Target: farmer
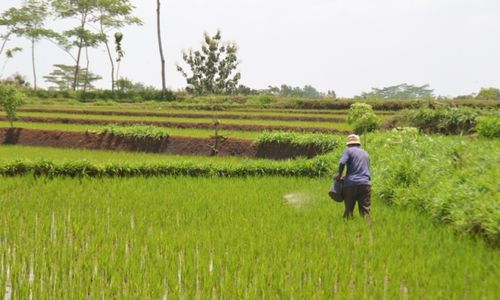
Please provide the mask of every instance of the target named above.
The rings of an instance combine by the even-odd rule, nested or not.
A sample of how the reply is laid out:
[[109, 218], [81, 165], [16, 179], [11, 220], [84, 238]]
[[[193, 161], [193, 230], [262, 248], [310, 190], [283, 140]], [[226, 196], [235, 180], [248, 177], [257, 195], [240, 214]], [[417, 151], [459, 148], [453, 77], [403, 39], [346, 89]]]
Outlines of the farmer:
[[358, 208], [361, 215], [367, 217], [369, 222], [371, 222], [370, 216], [371, 196], [371, 184], [370, 165], [368, 153], [362, 149], [360, 139], [358, 135], [353, 134], [348, 136], [347, 141], [347, 148], [341, 157], [339, 166], [338, 173], [335, 177], [336, 180], [341, 180], [345, 166], [347, 165], [346, 175], [344, 178], [344, 186], [343, 191], [345, 207], [344, 218], [350, 218], [353, 216], [353, 212], [356, 201], [358, 202]]

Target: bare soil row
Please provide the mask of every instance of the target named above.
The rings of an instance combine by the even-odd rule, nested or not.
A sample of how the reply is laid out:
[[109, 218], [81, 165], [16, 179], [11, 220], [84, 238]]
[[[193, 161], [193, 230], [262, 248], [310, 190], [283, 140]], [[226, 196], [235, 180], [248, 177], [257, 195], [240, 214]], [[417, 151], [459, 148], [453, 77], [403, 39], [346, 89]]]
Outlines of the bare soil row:
[[200, 138], [180, 137], [173, 136], [160, 140], [141, 140], [116, 136], [107, 134], [103, 135], [89, 132], [73, 132], [40, 130], [16, 128], [1, 128], [0, 133], [0, 144], [8, 144], [30, 146], [37, 146], [61, 148], [77, 148], [99, 150], [107, 150], [141, 152], [160, 153], [176, 155], [227, 156], [238, 156], [273, 159], [286, 159], [300, 157], [311, 158], [322, 153], [320, 149], [314, 146], [304, 147], [293, 145], [270, 143], [256, 145], [252, 141], [243, 139]]
[[[156, 121], [147, 121], [143, 120], [139, 121], [131, 120], [112, 120], [90, 119], [65, 118], [41, 117], [32, 117], [24, 116], [16, 118], [18, 121], [38, 123], [49, 123], [72, 124], [81, 124], [104, 125], [110, 124], [125, 125], [136, 125], [140, 124], [145, 125], [150, 125], [162, 127], [176, 128], [215, 129], [214, 123], [200, 122], [178, 122]], [[237, 124], [230, 124], [218, 123], [218, 128], [222, 130], [247, 131], [266, 131], [264, 130], [275, 131], [279, 130], [282, 131], [305, 132], [320, 133], [349, 133], [346, 131], [328, 128], [314, 127], [279, 126], [273, 125], [259, 125]], [[0, 116], [0, 120], [5, 121], [6, 117]]]

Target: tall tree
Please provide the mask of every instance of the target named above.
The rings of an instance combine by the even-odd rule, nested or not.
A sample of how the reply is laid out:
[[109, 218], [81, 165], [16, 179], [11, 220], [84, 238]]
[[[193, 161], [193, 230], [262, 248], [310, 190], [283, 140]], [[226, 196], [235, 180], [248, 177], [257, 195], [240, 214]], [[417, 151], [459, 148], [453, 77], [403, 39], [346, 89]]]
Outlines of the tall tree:
[[238, 65], [237, 52], [238, 48], [235, 43], [222, 42], [221, 32], [219, 30], [213, 37], [205, 33], [201, 50], [183, 52], [183, 58], [186, 63], [191, 69], [191, 76], [180, 66], [177, 66], [178, 71], [186, 78], [188, 86], [187, 91], [196, 95], [213, 94], [233, 94], [237, 89], [238, 83], [241, 77], [240, 72], [235, 72]]
[[162, 101], [165, 98], [166, 86], [165, 63], [165, 60], [163, 52], [162, 40], [161, 31], [161, 5], [160, 0], [157, 0], [157, 7], [156, 11], [157, 15], [157, 32], [159, 48], [161, 63], [162, 88], [161, 97]]
[[94, 21], [95, 15], [98, 10], [98, 0], [52, 0], [52, 5], [58, 17], [63, 18], [75, 18], [79, 21], [77, 26], [63, 33], [70, 41], [68, 47], [77, 47], [77, 54], [75, 58], [75, 66], [72, 89], [76, 91], [79, 82], [81, 58], [84, 48], [95, 47], [106, 39], [102, 33], [95, 33], [89, 30], [89, 25]]
[[36, 61], [35, 54], [35, 49], [36, 43], [40, 41], [41, 38], [55, 39], [59, 39], [59, 34], [45, 26], [46, 21], [49, 16], [48, 2], [43, 0], [26, 0], [19, 10], [20, 17], [17, 23], [17, 27], [14, 32], [17, 36], [26, 38], [30, 41], [31, 45], [32, 70], [33, 74], [33, 87], [36, 91], [37, 87]]
[[[73, 79], [74, 73], [76, 66], [72, 66], [60, 64], [54, 64], [54, 70], [50, 74], [43, 77], [47, 82], [54, 84], [54, 86], [50, 89], [67, 90], [73, 88]], [[102, 77], [98, 75], [88, 72], [86, 68], [81, 68], [80, 70], [81, 76], [79, 76], [79, 81], [77, 84], [77, 88], [94, 88], [93, 83], [98, 80], [102, 79]]]
[[143, 25], [142, 21], [138, 18], [133, 16], [132, 14], [135, 7], [131, 4], [129, 0], [99, 0], [97, 3], [97, 8], [95, 20], [99, 26], [99, 32], [103, 37], [103, 42], [105, 46], [111, 66], [111, 74], [112, 90], [115, 90], [115, 79], [117, 75], [115, 77], [115, 61], [119, 63], [125, 54], [122, 48], [123, 33], [118, 32], [114, 33], [114, 37], [117, 59], [114, 58], [109, 44], [110, 36], [111, 31], [120, 29], [127, 25]]
[[5, 49], [8, 42], [12, 36], [16, 34], [20, 23], [26, 16], [20, 9], [13, 7], [2, 12], [0, 16], [0, 27], [3, 29], [0, 35], [1, 44], [0, 49], [0, 55], [2, 55]]
[[398, 85], [386, 87], [380, 89], [376, 88], [372, 88], [372, 91], [368, 93], [362, 93], [361, 98], [367, 99], [371, 98], [386, 99], [398, 99], [402, 100], [413, 99], [425, 99], [433, 97], [433, 90], [429, 88], [428, 84], [420, 86], [411, 85], [404, 83]]

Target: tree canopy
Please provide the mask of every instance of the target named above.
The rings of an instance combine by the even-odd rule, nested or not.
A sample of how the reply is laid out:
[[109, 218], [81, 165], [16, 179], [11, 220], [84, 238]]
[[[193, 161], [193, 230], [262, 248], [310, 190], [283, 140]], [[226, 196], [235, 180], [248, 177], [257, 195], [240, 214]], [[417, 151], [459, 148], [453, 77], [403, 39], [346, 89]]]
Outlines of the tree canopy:
[[178, 71], [186, 78], [188, 86], [186, 88], [188, 92], [198, 95], [215, 94], [233, 94], [237, 89], [241, 74], [235, 70], [239, 64], [237, 53], [238, 48], [236, 44], [222, 41], [221, 33], [219, 30], [213, 37], [205, 32], [201, 50], [183, 52], [183, 59], [190, 69], [191, 75], [179, 65], [177, 67]]
[[425, 99], [433, 97], [433, 89], [430, 89], [428, 84], [419, 86], [404, 83], [398, 85], [381, 88], [372, 88], [372, 92], [365, 92], [359, 97], [365, 99], [391, 99], [400, 100], [421, 99]]

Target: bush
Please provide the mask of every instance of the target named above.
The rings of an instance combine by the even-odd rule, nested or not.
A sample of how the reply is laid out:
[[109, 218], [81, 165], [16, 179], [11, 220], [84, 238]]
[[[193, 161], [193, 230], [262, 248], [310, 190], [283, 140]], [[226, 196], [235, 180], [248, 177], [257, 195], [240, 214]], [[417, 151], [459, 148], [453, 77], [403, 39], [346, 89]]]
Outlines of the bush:
[[404, 110], [396, 114], [395, 119], [396, 126], [410, 126], [418, 128], [422, 131], [429, 133], [458, 134], [467, 134], [472, 132], [476, 124], [476, 118], [481, 114], [478, 110], [472, 108], [463, 107], [459, 108], [428, 109], [410, 110]]
[[500, 117], [498, 116], [482, 116], [484, 117], [479, 117], [477, 120], [476, 130], [480, 136], [486, 137], [489, 138], [500, 138]]
[[354, 126], [354, 131], [356, 134], [360, 134], [374, 131], [379, 128], [379, 120], [374, 113], [371, 105], [364, 103], [355, 103], [352, 104], [348, 113], [347, 122]]
[[254, 143], [258, 145], [261, 144], [272, 143], [292, 145], [304, 147], [316, 147], [323, 153], [330, 151], [338, 147], [340, 143], [337, 137], [331, 135], [323, 134], [304, 134], [293, 132], [286, 132], [277, 131], [273, 132], [264, 132], [257, 137]]
[[98, 130], [97, 134], [109, 134], [114, 135], [119, 137], [123, 137], [141, 140], [149, 139], [158, 140], [166, 139], [169, 135], [166, 128], [144, 125], [123, 126], [115, 125], [108, 125]]
[[22, 105], [23, 99], [23, 94], [19, 92], [15, 86], [11, 85], [0, 84], [0, 104], [3, 108], [6, 114], [8, 120], [12, 128], [13, 126], [13, 122], [16, 118], [17, 108]]

